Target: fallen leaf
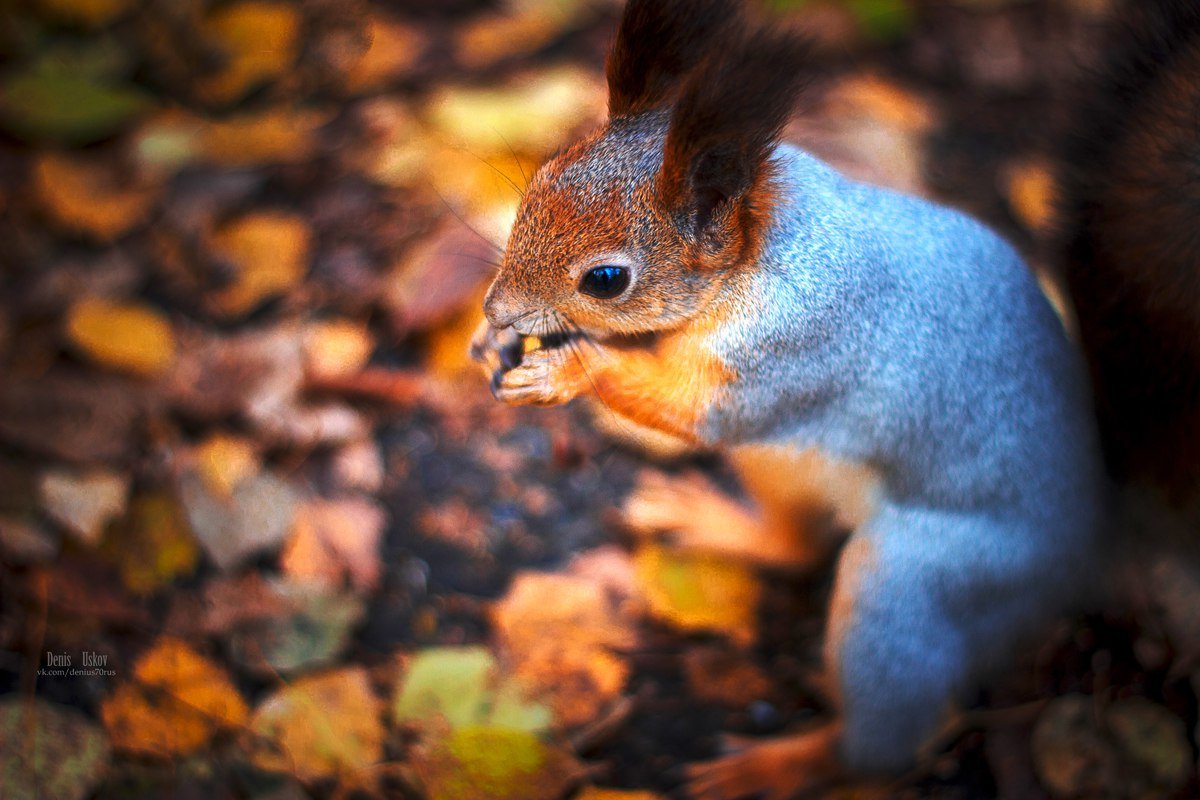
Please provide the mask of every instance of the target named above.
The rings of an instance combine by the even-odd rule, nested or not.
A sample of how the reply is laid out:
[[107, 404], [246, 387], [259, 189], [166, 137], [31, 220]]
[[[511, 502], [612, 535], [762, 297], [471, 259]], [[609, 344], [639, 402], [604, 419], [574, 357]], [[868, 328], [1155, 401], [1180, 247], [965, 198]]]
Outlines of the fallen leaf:
[[244, 216], [224, 226], [214, 234], [212, 245], [214, 252], [237, 268], [236, 281], [217, 295], [215, 301], [217, 308], [225, 314], [241, 315], [251, 311], [263, 301], [282, 294], [299, 282], [307, 271], [310, 246], [310, 231], [304, 220], [297, 216], [280, 213], [260, 212]]
[[196, 752], [221, 730], [243, 726], [248, 716], [247, 706], [221, 666], [195, 653], [186, 643], [165, 636], [137, 660], [134, 670], [135, 681], [122, 685], [102, 703], [101, 717], [116, 749], [142, 754], [169, 757]]
[[1140, 697], [1130, 697], [1117, 702], [1107, 709], [1105, 721], [1125, 761], [1123, 772], [1127, 777], [1132, 773], [1144, 776], [1146, 786], [1140, 786], [1132, 793], [1145, 796], [1145, 792], [1169, 796], [1180, 790], [1186, 784], [1192, 769], [1192, 750], [1183, 720], [1165, 708]]
[[585, 787], [580, 793], [575, 796], [575, 800], [665, 800], [662, 796], [649, 791], [623, 790], [592, 787]]
[[311, 377], [319, 380], [336, 378], [356, 373], [365, 366], [374, 349], [375, 343], [365, 325], [347, 320], [329, 320], [313, 324], [305, 331], [303, 345], [306, 370]]
[[50, 63], [37, 63], [27, 69], [6, 73], [0, 80], [0, 124], [6, 130], [28, 141], [42, 144], [51, 142], [71, 146], [89, 144], [119, 131], [150, 107], [149, 97], [134, 86], [99, 75], [71, 71]]
[[331, 588], [339, 587], [346, 576], [358, 590], [371, 591], [378, 582], [381, 570], [380, 548], [387, 515], [380, 506], [365, 499], [350, 498], [335, 500], [314, 500], [301, 505], [297, 511], [291, 538], [281, 557], [281, 565], [285, 574], [297, 581], [313, 581]]
[[1053, 221], [1056, 204], [1056, 187], [1051, 168], [1048, 164], [1036, 161], [1027, 161], [1013, 165], [1007, 172], [1007, 193], [1010, 205], [1018, 219], [1029, 229], [1036, 232], [1046, 231]]
[[261, 467], [261, 459], [255, 443], [246, 438], [220, 433], [215, 433], [199, 445], [194, 452], [196, 470], [208, 489], [223, 497], [230, 498], [241, 483], [259, 472]]
[[513, 672], [534, 695], [551, 706], [557, 725], [568, 728], [591, 721], [624, 689], [631, 669], [617, 651], [631, 648], [637, 640], [632, 615], [622, 609], [597, 580], [579, 576], [527, 572], [516, 575], [507, 594], [493, 605], [492, 618], [501, 646], [513, 664]]
[[116, 302], [99, 299], [82, 299], [69, 310], [66, 321], [67, 336], [76, 348], [96, 363], [138, 375], [150, 377], [162, 374], [170, 367], [175, 357], [176, 347], [174, 335], [170, 325], [160, 313], [150, 307], [134, 302]]
[[414, 758], [414, 766], [429, 800], [462, 800], [466, 798], [487, 798], [491, 800], [557, 800], [580, 778], [581, 771], [576, 761], [564, 752], [548, 745], [535, 735], [523, 730], [468, 726], [452, 732], [448, 737], [425, 749]]
[[470, 68], [486, 67], [506, 58], [531, 53], [548, 44], [578, 22], [592, 4], [584, 0], [515, 0], [507, 3], [508, 13], [487, 14], [463, 25], [455, 40], [455, 54], [457, 59]]
[[134, 5], [134, 0], [37, 0], [37, 5], [53, 15], [68, 21], [81, 23], [95, 27], [106, 25], [129, 10]]
[[125, 512], [129, 488], [129, 476], [97, 470], [81, 474], [58, 471], [46, 472], [40, 479], [38, 488], [43, 508], [49, 516], [85, 545], [94, 546], [99, 543], [105, 525]]
[[291, 484], [268, 472], [259, 473], [239, 481], [231, 496], [225, 497], [213, 492], [196, 472], [186, 471], [179, 478], [179, 494], [196, 539], [210, 559], [222, 570], [230, 570], [256, 554], [272, 551], [281, 546], [292, 526], [299, 493]]
[[321, 109], [277, 107], [260, 111], [246, 112], [218, 119], [209, 119], [176, 109], [167, 110], [147, 120], [131, 137], [130, 153], [143, 174], [165, 178], [192, 163], [209, 163], [233, 168], [269, 164], [303, 163], [311, 159], [319, 146], [319, 130], [334, 117], [330, 111]]
[[0, 794], [8, 800], [82, 800], [90, 794], [103, 775], [110, 757], [109, 747], [99, 727], [76, 710], [33, 698], [23, 698], [10, 694], [0, 700]]
[[655, 544], [646, 544], [639, 547], [633, 558], [640, 588], [651, 616], [686, 631], [723, 632], [741, 645], [749, 644], [756, 634], [756, 615], [761, 586], [751, 571], [742, 565], [706, 556], [677, 553]]
[[131, 184], [126, 173], [122, 173], [112, 164], [83, 157], [47, 152], [38, 156], [33, 167], [33, 186], [40, 204], [57, 222], [70, 231], [85, 234], [103, 242], [109, 242], [123, 235], [147, 220], [151, 208], [158, 196], [158, 187]]
[[443, 719], [452, 727], [461, 727], [478, 722], [485, 717], [494, 673], [497, 669], [496, 661], [489, 651], [481, 646], [436, 648], [420, 652], [408, 666], [398, 688], [393, 707], [393, 715], [399, 721], [426, 720], [435, 716]]
[[115, 566], [125, 586], [138, 595], [150, 593], [193, 571], [198, 561], [198, 550], [180, 505], [169, 493], [158, 492], [138, 495], [134, 498], [127, 518], [107, 531], [100, 549], [107, 561]]
[[333, 119], [334, 113], [323, 109], [303, 109], [275, 108], [260, 112], [245, 113], [217, 120], [207, 120], [199, 130], [199, 154], [204, 160], [229, 167], [250, 166], [271, 163], [301, 163], [309, 160], [316, 151], [318, 144], [318, 131]]
[[267, 742], [253, 750], [252, 760], [261, 768], [292, 773], [306, 782], [333, 776], [349, 776], [369, 768], [383, 758], [384, 729], [380, 718], [381, 704], [371, 691], [367, 673], [361, 668], [353, 667], [324, 674], [302, 678], [266, 698], [255, 711], [250, 728]]
[[562, 136], [587, 122], [598, 122], [604, 110], [605, 89], [594, 73], [577, 68], [563, 67], [546, 70], [519, 78], [507, 86], [482, 88], [448, 87], [435, 93], [426, 106], [425, 113], [436, 131], [451, 143], [478, 154], [520, 152], [545, 155], [561, 144]]
[[199, 81], [199, 93], [209, 102], [232, 103], [265, 83], [283, 76], [294, 64], [300, 44], [299, 37], [301, 18], [299, 8], [288, 3], [248, 0], [217, 8], [204, 23], [206, 36], [217, 44], [227, 58], [223, 68], [217, 73]]
[[227, 637], [232, 658], [243, 668], [262, 677], [273, 677], [333, 663], [349, 644], [352, 630], [362, 619], [365, 608], [362, 598], [351, 594], [337, 594], [306, 584], [270, 581], [271, 590], [282, 602], [284, 611], [277, 616], [250, 620], [224, 633]]
[[346, 86], [349, 91], [357, 93], [383, 88], [396, 79], [405, 75], [421, 57], [423, 38], [419, 31], [401, 22], [376, 15], [369, 19], [366, 30], [367, 46], [346, 72]]

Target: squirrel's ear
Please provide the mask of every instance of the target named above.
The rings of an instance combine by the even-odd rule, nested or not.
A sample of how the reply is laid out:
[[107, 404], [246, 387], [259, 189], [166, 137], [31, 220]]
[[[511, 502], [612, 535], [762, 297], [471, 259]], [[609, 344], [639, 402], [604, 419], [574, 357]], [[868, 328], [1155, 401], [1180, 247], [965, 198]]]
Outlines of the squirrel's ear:
[[747, 194], [761, 174], [802, 89], [807, 84], [811, 50], [807, 41], [791, 33], [759, 28], [742, 31], [688, 76], [671, 116], [659, 182], [660, 197], [669, 210], [699, 235], [717, 215]]
[[628, 0], [606, 65], [610, 116], [614, 117], [646, 110], [664, 102], [678, 83], [729, 30], [741, 13], [741, 2], [737, 0]]

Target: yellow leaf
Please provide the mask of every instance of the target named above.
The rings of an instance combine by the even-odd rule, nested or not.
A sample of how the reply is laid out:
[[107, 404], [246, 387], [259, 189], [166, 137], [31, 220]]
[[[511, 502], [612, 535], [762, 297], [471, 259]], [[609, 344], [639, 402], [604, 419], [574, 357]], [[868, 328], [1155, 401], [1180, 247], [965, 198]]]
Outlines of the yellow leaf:
[[252, 754], [253, 761], [262, 768], [288, 772], [307, 782], [330, 776], [347, 776], [375, 765], [383, 756], [384, 729], [380, 717], [381, 705], [372, 693], [367, 675], [363, 669], [355, 667], [301, 679], [267, 698], [256, 710], [251, 723], [252, 730], [267, 741]]
[[751, 571], [742, 565], [710, 557], [680, 554], [650, 543], [639, 548], [634, 557], [636, 576], [651, 615], [687, 631], [712, 631], [724, 633], [743, 644], [752, 640], [755, 633], [755, 618], [761, 587]]
[[301, 18], [298, 8], [294, 4], [253, 0], [219, 8], [205, 22], [206, 34], [217, 42], [228, 59], [220, 72], [202, 81], [199, 88], [203, 97], [210, 102], [225, 103], [236, 101], [261, 84], [285, 74], [293, 65], [297, 56]]
[[83, 354], [99, 364], [144, 376], [153, 376], [163, 373], [173, 362], [176, 347], [174, 334], [167, 320], [155, 310], [135, 302], [118, 302], [99, 299], [86, 299], [76, 303], [68, 312], [66, 323], [68, 338]]
[[65, 228], [106, 242], [116, 239], [144, 221], [157, 195], [154, 187], [129, 186], [126, 178], [112, 166], [78, 156], [70, 157], [61, 154], [47, 153], [38, 157], [33, 170], [34, 189], [41, 205]]
[[451, 144], [463, 147], [475, 153], [507, 153], [510, 147], [518, 152], [545, 154], [559, 146], [572, 129], [590, 121], [599, 121], [604, 111], [604, 87], [592, 73], [576, 68], [559, 68], [541, 72], [505, 87], [472, 88], [456, 87], [447, 88], [434, 95], [425, 110], [435, 129]]
[[101, 716], [115, 748], [146, 755], [171, 756], [188, 754], [200, 750], [220, 729], [241, 727], [249, 714], [245, 703], [221, 667], [197, 654], [181, 641], [165, 636], [139, 659], [134, 669], [134, 682], [123, 684], [102, 705]]
[[415, 766], [430, 800], [465, 800], [472, 798], [495, 800], [555, 800], [563, 795], [578, 776], [577, 764], [568, 755], [545, 744], [533, 734], [523, 730], [468, 726], [454, 731], [446, 738], [424, 752], [418, 752]]
[[190, 573], [195, 567], [198, 556], [197, 547], [178, 502], [165, 492], [141, 495], [133, 501], [130, 514], [123, 524], [112, 527], [106, 534], [100, 550], [108, 561], [116, 566], [124, 584], [133, 592], [143, 594], [151, 592], [169, 583], [178, 576]]
[[260, 460], [257, 451], [253, 443], [246, 439], [219, 433], [212, 436], [198, 447], [196, 452], [198, 473], [211, 490], [225, 497], [231, 497], [236, 487], [245, 479], [259, 472]]
[[374, 348], [374, 341], [365, 325], [347, 320], [331, 320], [315, 324], [307, 330], [304, 339], [304, 352], [307, 371], [314, 378], [332, 378], [341, 377], [359, 372], [367, 362]]
[[241, 315], [252, 310], [265, 300], [283, 293], [301, 280], [306, 272], [310, 245], [310, 230], [300, 217], [285, 214], [264, 212], [247, 215], [222, 228], [214, 235], [213, 250], [234, 264], [238, 270], [237, 281], [216, 296], [216, 304], [219, 310], [232, 315]]

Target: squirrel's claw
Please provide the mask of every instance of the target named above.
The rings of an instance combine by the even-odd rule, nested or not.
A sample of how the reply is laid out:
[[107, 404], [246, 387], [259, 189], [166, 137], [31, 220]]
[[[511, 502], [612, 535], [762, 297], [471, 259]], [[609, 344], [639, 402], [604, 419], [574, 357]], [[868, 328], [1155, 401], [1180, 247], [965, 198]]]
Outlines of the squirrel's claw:
[[573, 359], [563, 353], [549, 350], [537, 350], [523, 355], [517, 367], [505, 368], [502, 361], [500, 368], [493, 373], [491, 385], [493, 395], [496, 399], [509, 404], [554, 405], [568, 402], [583, 391], [585, 385], [579, 380], [578, 370]]

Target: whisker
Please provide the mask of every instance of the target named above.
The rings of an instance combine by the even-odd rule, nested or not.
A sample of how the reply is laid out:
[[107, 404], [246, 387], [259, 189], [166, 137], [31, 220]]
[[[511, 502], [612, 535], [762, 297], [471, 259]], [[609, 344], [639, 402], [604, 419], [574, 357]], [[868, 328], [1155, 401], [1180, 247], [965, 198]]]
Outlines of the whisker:
[[[493, 125], [492, 129], [504, 143], [519, 170], [525, 186], [528, 186], [529, 181], [529, 177], [525, 172], [522, 164], [514, 149], [508, 139], [498, 130]], [[524, 198], [524, 189], [520, 192]]]
[[443, 204], [452, 216], [469, 231], [490, 247], [494, 249], [499, 255], [503, 256], [504, 248], [495, 243], [481, 233], [461, 216], [430, 181], [428, 186]]

